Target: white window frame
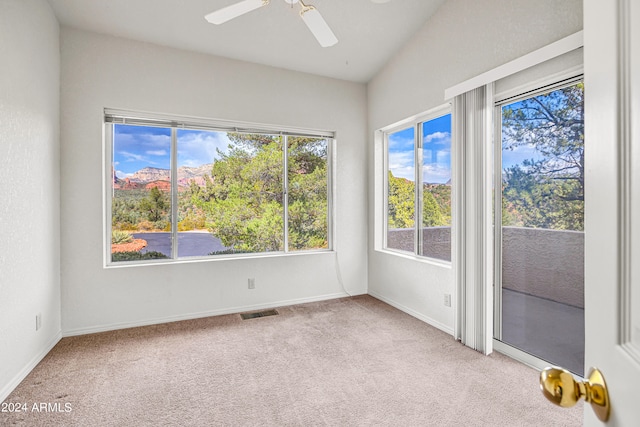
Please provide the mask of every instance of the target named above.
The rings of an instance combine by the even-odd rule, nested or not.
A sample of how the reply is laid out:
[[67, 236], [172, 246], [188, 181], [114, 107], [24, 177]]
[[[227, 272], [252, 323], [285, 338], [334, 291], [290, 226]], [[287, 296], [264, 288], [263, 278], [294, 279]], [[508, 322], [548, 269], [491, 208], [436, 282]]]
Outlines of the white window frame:
[[[376, 239], [380, 242], [375, 249], [383, 252], [407, 257], [440, 265], [451, 266], [451, 261], [420, 255], [419, 250], [422, 244], [422, 222], [418, 219], [422, 218], [422, 184], [422, 158], [423, 138], [422, 124], [427, 122], [453, 113], [451, 104], [447, 103], [382, 128], [377, 131], [382, 143], [382, 208], [381, 212], [382, 224], [375, 229], [381, 232], [381, 239]], [[414, 205], [415, 219], [414, 232], [414, 247], [413, 252], [404, 251], [399, 249], [389, 248], [387, 243], [388, 229], [388, 179], [389, 163], [388, 159], [389, 135], [399, 131], [405, 130], [412, 127], [414, 131], [414, 180], [415, 184]], [[454, 171], [453, 156], [452, 155], [451, 171], [453, 179]]]
[[[334, 252], [335, 242], [335, 224], [334, 179], [335, 148], [336, 144], [335, 132], [300, 128], [213, 119], [209, 119], [105, 108], [103, 124], [103, 223], [104, 237], [103, 266], [107, 268], [220, 260], [240, 258], [252, 258], [278, 256], [290, 256], [319, 253]], [[177, 218], [178, 203], [177, 196], [177, 173], [177, 133], [177, 129], [189, 129], [221, 132], [258, 133], [283, 136], [283, 232], [284, 250], [280, 251], [199, 256], [195, 257], [178, 257], [177, 239], [178, 235]], [[117, 124], [163, 127], [171, 129], [171, 227], [172, 251], [171, 258], [155, 259], [139, 261], [111, 261], [112, 202], [113, 188], [112, 170], [113, 160], [113, 126]], [[290, 251], [288, 245], [288, 172], [287, 168], [288, 150], [287, 139], [289, 137], [303, 137], [326, 138], [327, 144], [327, 248]]]

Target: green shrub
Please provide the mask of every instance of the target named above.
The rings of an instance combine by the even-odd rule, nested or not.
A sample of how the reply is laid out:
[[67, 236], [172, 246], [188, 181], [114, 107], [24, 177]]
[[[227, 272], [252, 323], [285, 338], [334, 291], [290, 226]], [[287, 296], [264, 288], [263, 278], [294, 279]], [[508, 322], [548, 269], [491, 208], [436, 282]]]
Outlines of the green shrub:
[[137, 229], [137, 225], [129, 222], [121, 222], [113, 224], [114, 229], [130, 231], [136, 231]]
[[129, 243], [133, 241], [133, 237], [129, 232], [121, 230], [112, 230], [112, 244], [118, 244]]
[[144, 253], [139, 252], [135, 251], [131, 251], [125, 252], [112, 253], [112, 262], [131, 261], [145, 260], [156, 259], [163, 259], [168, 257], [160, 252], [155, 251], [151, 251]]
[[148, 221], [145, 220], [138, 223], [138, 229], [140, 229], [142, 231], [150, 231], [154, 229], [154, 225], [152, 222]]
[[153, 222], [153, 229], [156, 230], [162, 230], [164, 231], [168, 226], [170, 231], [171, 224], [170, 222], [163, 220], [159, 220], [155, 222]]

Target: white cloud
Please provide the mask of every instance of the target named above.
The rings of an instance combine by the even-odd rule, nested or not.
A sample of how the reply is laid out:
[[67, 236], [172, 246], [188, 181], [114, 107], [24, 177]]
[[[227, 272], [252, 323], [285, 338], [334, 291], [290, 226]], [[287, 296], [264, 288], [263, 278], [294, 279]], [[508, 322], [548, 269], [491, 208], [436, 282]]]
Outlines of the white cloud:
[[451, 177], [451, 172], [449, 168], [445, 165], [441, 164], [427, 164], [423, 166], [423, 183], [446, 183]]
[[451, 134], [448, 132], [442, 132], [438, 131], [431, 134], [427, 135], [423, 138], [425, 143], [429, 143], [435, 140], [442, 140], [444, 143], [446, 140], [450, 140]]
[[132, 173], [126, 173], [122, 171], [118, 170], [116, 170], [115, 173], [116, 177], [120, 179], [124, 179], [125, 178], [130, 177], [134, 174]]
[[150, 133], [133, 134], [124, 132], [118, 132], [116, 136], [117, 146], [121, 148], [129, 149], [130, 150], [139, 149], [143, 147], [150, 150], [157, 149], [162, 149], [166, 150], [170, 147], [171, 137], [168, 135], [157, 135]]
[[137, 135], [138, 143], [141, 143], [148, 147], [157, 147], [166, 148], [170, 146], [171, 138], [169, 135], [144, 134], [139, 134], [141, 135]]
[[204, 131], [200, 132], [186, 132], [178, 135], [178, 162], [179, 166], [185, 166], [194, 167], [210, 163], [219, 158], [218, 150], [224, 153], [227, 153], [230, 141], [225, 133], [221, 132], [213, 132]]
[[389, 168], [395, 177], [400, 177], [415, 181], [414, 156], [412, 151], [404, 151], [402, 152], [393, 152], [389, 153]]
[[167, 151], [165, 150], [150, 150], [145, 152], [147, 153], [145, 154], [156, 156], [163, 156], [167, 155]]
[[126, 161], [130, 162], [139, 161], [147, 161], [147, 159], [145, 156], [138, 154], [132, 153], [125, 151], [119, 151], [118, 154], [124, 157]]
[[409, 135], [406, 131], [403, 131], [392, 134], [390, 134], [388, 140], [389, 146], [389, 150], [398, 150], [410, 148], [414, 146], [414, 139], [413, 134]]
[[437, 164], [446, 165], [450, 164], [451, 154], [450, 150], [442, 149], [435, 150], [431, 150], [425, 149], [423, 152], [423, 164]]

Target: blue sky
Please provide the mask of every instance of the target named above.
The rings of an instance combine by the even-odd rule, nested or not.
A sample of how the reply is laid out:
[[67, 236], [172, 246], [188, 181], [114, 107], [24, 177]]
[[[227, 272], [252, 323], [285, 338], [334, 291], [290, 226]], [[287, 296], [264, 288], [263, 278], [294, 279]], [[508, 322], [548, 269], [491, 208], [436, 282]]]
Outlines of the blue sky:
[[516, 164], [521, 164], [523, 160], [528, 159], [532, 159], [539, 160], [543, 158], [536, 150], [533, 146], [525, 146], [519, 147], [513, 150], [502, 150], [502, 166], [503, 170]]
[[[152, 167], [166, 169], [170, 169], [171, 129], [145, 126], [114, 125], [113, 159], [116, 175], [120, 178], [126, 177], [145, 167]], [[225, 132], [218, 132], [178, 129], [178, 166], [188, 166], [193, 167], [213, 162], [217, 158], [216, 149], [226, 152], [229, 142]]]
[[[446, 183], [451, 177], [451, 115], [446, 115], [423, 123], [423, 183]], [[415, 176], [414, 163], [414, 128], [411, 127], [389, 135], [389, 168], [395, 177], [402, 177], [413, 181]], [[532, 145], [517, 148], [513, 150], [503, 150], [502, 157], [502, 169], [521, 163], [526, 159], [540, 159], [540, 155]], [[517, 107], [514, 103], [512, 106]]]
[[[130, 176], [144, 167], [170, 169], [170, 155], [171, 129], [145, 126], [115, 125], [113, 155], [115, 172], [119, 178]], [[446, 183], [451, 177], [451, 115], [446, 115], [424, 123], [423, 128], [423, 183]], [[187, 166], [194, 167], [214, 162], [217, 157], [217, 148], [226, 153], [230, 142], [225, 132], [219, 132], [178, 129], [178, 166]], [[394, 176], [414, 180], [413, 152], [414, 146], [414, 129], [412, 127], [389, 135], [389, 167]], [[538, 157], [534, 148], [524, 146], [512, 151], [503, 151], [503, 169], [528, 159]]]
[[[445, 183], [451, 179], [451, 115], [446, 115], [423, 123], [423, 183]], [[402, 177], [413, 181], [415, 175], [414, 164], [414, 128], [411, 127], [389, 135], [389, 168], [395, 177]]]
[[[540, 160], [542, 157], [537, 151], [533, 145], [526, 146], [521, 146], [511, 150], [502, 150], [502, 168], [503, 170], [516, 164], [521, 164], [523, 160], [530, 159]], [[509, 108], [516, 110], [521, 107], [522, 101], [503, 106], [502, 109]]]
[[423, 183], [447, 183], [451, 178], [451, 115], [449, 114], [423, 123]]

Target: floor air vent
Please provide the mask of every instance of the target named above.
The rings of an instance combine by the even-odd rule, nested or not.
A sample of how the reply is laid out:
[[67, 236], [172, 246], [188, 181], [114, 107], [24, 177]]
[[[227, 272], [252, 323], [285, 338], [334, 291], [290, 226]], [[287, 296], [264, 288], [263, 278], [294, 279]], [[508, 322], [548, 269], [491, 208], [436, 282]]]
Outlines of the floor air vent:
[[248, 313], [242, 313], [241, 316], [243, 320], [251, 319], [270, 316], [276, 315], [280, 314], [274, 309], [270, 310], [268, 310], [256, 312]]

